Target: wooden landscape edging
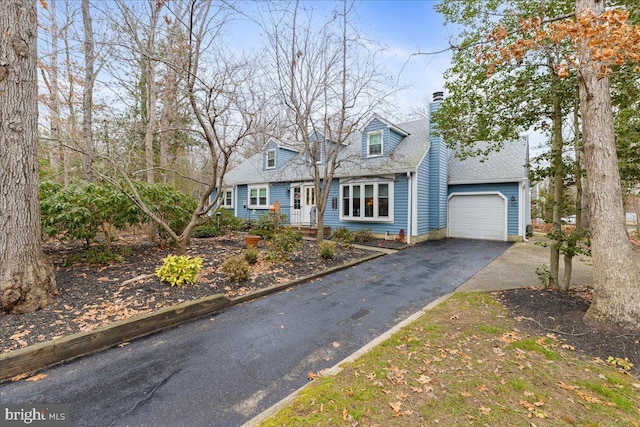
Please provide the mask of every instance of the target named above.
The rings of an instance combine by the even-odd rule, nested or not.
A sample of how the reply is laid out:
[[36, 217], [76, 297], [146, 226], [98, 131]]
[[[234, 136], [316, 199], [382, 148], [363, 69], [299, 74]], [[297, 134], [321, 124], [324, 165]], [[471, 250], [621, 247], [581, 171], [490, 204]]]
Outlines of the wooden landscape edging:
[[133, 339], [142, 337], [179, 324], [221, 311], [228, 307], [255, 299], [343, 269], [348, 268], [384, 255], [382, 251], [366, 257], [282, 284], [255, 291], [242, 296], [230, 299], [218, 294], [183, 303], [102, 326], [90, 331], [79, 333], [5, 353], [0, 354], [0, 382], [56, 364], [74, 359]]

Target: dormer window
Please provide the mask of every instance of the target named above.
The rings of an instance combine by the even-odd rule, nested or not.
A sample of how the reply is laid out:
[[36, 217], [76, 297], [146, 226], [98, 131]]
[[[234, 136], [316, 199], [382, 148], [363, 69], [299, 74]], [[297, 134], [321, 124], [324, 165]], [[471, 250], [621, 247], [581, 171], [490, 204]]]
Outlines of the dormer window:
[[266, 152], [266, 169], [274, 169], [276, 165], [276, 150], [274, 149], [268, 149]]
[[383, 131], [376, 131], [375, 132], [371, 132], [367, 134], [367, 157], [377, 157], [383, 155]]
[[315, 160], [317, 164], [322, 164], [324, 159], [324, 144], [320, 143], [316, 143], [313, 148], [313, 155]]

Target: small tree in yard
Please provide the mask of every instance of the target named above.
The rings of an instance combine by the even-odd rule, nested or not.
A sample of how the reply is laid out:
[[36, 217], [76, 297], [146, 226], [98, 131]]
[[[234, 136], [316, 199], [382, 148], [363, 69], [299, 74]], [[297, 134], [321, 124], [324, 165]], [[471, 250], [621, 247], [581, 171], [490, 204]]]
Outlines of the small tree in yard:
[[267, 30], [272, 71], [272, 84], [279, 102], [285, 107], [295, 140], [295, 144], [301, 152], [299, 169], [309, 173], [314, 183], [315, 201], [317, 212], [317, 238], [319, 242], [323, 239], [323, 222], [333, 179], [338, 168], [353, 160], [344, 157], [342, 148], [352, 135], [359, 131], [375, 110], [384, 101], [383, 80], [371, 54], [364, 47], [364, 40], [354, 33], [349, 21], [355, 14], [355, 2], [345, 1], [341, 2], [342, 7], [334, 11], [331, 18], [319, 26], [311, 10], [306, 12], [300, 2], [296, 1], [291, 11], [285, 11], [285, 18], [279, 12], [270, 14], [272, 22]]
[[[185, 96], [190, 106], [192, 117], [197, 125], [193, 131], [204, 144], [207, 155], [207, 181], [197, 181], [199, 188], [196, 207], [191, 211], [190, 220], [181, 228], [175, 229], [147, 204], [133, 180], [115, 160], [104, 156], [99, 157], [109, 165], [96, 173], [120, 189], [175, 243], [180, 254], [185, 254], [192, 233], [195, 227], [207, 221], [207, 215], [219, 209], [224, 187], [224, 177], [245, 138], [251, 136], [254, 131], [254, 124], [261, 110], [260, 103], [264, 101], [253, 88], [252, 81], [255, 70], [249, 66], [250, 61], [237, 60], [234, 56], [226, 51], [222, 41], [217, 39], [230, 13], [224, 4], [213, 6], [211, 2], [194, 1], [189, 3], [176, 3], [174, 9], [170, 9], [173, 16], [164, 19], [174, 22], [173, 31], [179, 32], [182, 37], [176, 38], [175, 43], [179, 43], [182, 56], [179, 63], [173, 63], [167, 59], [164, 66], [179, 74], [185, 85]], [[213, 61], [206, 63], [205, 51], [212, 48], [216, 49]], [[117, 171], [119, 176], [112, 176], [109, 172]]]
[[623, 218], [623, 207], [619, 168], [617, 158], [611, 92], [609, 77], [613, 67], [621, 66], [628, 62], [640, 64], [640, 26], [631, 25], [628, 21], [628, 12], [622, 9], [605, 10], [604, 0], [577, 0], [575, 19], [563, 17], [554, 19], [548, 26], [542, 27], [543, 20], [538, 17], [521, 22], [525, 35], [513, 40], [503, 27], [498, 27], [490, 36], [495, 43], [495, 52], [499, 52], [500, 60], [517, 60], [524, 52], [538, 48], [549, 41], [568, 48], [572, 53], [558, 68], [559, 77], [568, 76], [571, 69], [577, 71], [580, 93], [580, 107], [584, 154], [584, 165], [588, 178], [587, 196], [589, 203], [590, 232], [594, 271], [594, 299], [586, 314], [588, 318], [603, 320], [640, 329], [640, 267], [635, 261]]
[[58, 292], [52, 263], [43, 253], [41, 247], [40, 212], [38, 199], [37, 76], [37, 38], [38, 32], [36, 4], [35, 0], [2, 0], [0, 7], [0, 310], [7, 313], [18, 314], [34, 311], [47, 306]]

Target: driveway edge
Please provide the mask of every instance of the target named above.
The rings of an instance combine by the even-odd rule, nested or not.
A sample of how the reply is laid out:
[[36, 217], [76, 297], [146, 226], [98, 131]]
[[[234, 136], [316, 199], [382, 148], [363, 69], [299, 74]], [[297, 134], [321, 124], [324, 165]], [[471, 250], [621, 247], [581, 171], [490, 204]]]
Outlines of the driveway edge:
[[[343, 365], [354, 361], [394, 335], [403, 328], [422, 317], [424, 314], [450, 298], [456, 292], [451, 292], [440, 297], [423, 308], [397, 324], [336, 364], [329, 368], [322, 371], [322, 376], [334, 376], [343, 370]], [[289, 404], [303, 392], [308, 387], [315, 383], [311, 381], [301, 387], [242, 425], [242, 427], [255, 427], [268, 418], [274, 415], [280, 410]]]
[[78, 333], [9, 352], [0, 354], [0, 382], [54, 365], [109, 348], [122, 343], [158, 332], [204, 316], [213, 314], [238, 304], [244, 303], [303, 283], [380, 257], [387, 253], [374, 248], [366, 248], [377, 252], [372, 255], [285, 283], [254, 291], [242, 296], [230, 299], [218, 294], [164, 308], [154, 312], [136, 316], [99, 327], [91, 331]]

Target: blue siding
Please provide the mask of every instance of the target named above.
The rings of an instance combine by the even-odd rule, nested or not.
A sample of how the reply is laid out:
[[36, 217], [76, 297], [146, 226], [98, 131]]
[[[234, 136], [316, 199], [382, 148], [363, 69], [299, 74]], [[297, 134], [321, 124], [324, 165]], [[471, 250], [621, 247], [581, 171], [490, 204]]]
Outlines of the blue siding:
[[[236, 200], [237, 212], [236, 216], [242, 219], [255, 219], [259, 216], [269, 212], [269, 208], [261, 209], [248, 209], [248, 185], [238, 185], [236, 191]], [[287, 193], [287, 189], [289, 189], [289, 183], [275, 183], [273, 184], [269, 184], [268, 197], [268, 204], [270, 205], [274, 204], [277, 199], [281, 206], [289, 206], [289, 196]]]
[[353, 231], [366, 229], [370, 229], [373, 233], [382, 235], [388, 232], [390, 236], [395, 236], [403, 229], [406, 236], [407, 230], [407, 221], [408, 181], [406, 175], [402, 174], [398, 174], [395, 178], [394, 183], [394, 223], [380, 222], [348, 221], [340, 221], [339, 217], [342, 200], [338, 199], [338, 209], [332, 210], [331, 197], [339, 197], [339, 182], [335, 179], [331, 189], [330, 196], [327, 208], [325, 211], [324, 221], [325, 225], [329, 226], [334, 230], [339, 227], [345, 227]]
[[388, 156], [397, 146], [403, 138], [403, 136], [388, 128], [386, 124], [375, 118], [364, 128], [362, 135], [362, 146], [361, 152], [362, 154], [362, 158], [367, 158], [367, 133], [382, 130], [383, 132], [383, 156]]
[[417, 173], [417, 234], [422, 235], [428, 233], [430, 229], [429, 218], [430, 209], [429, 192], [430, 183], [429, 166], [429, 152], [418, 168]]
[[[439, 229], [446, 228], [447, 224], [447, 189], [449, 151], [441, 137], [430, 137], [430, 147], [428, 156], [429, 160], [429, 226], [433, 229]], [[430, 116], [440, 108], [440, 103], [432, 103], [430, 106]], [[429, 121], [429, 135], [433, 135], [434, 122]]]
[[[518, 228], [518, 207], [520, 203], [519, 196], [519, 183], [515, 182], [510, 183], [480, 184], [473, 184], [455, 185], [449, 186], [449, 194], [463, 192], [498, 192], [505, 196], [507, 200], [507, 213], [508, 217], [507, 234], [510, 236], [516, 236], [520, 234]], [[512, 195], [515, 199], [515, 203], [510, 202]]]
[[280, 169], [284, 165], [295, 157], [296, 153], [293, 151], [279, 147], [275, 141], [269, 139], [269, 141], [264, 148], [263, 153], [263, 170], [267, 170], [267, 150], [276, 149], [276, 160], [275, 169]]

